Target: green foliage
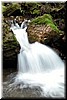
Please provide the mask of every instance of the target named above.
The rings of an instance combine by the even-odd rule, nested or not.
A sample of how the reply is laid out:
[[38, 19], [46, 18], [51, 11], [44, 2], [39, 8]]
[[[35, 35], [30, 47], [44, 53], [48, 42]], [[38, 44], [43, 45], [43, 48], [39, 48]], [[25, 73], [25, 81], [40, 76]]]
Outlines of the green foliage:
[[2, 10], [3, 14], [8, 15], [9, 15], [15, 11], [15, 10], [20, 9], [20, 5], [17, 3], [10, 3], [7, 7], [7, 4], [5, 7], [3, 3], [2, 5]]
[[5, 12], [7, 8], [5, 7], [7, 6], [2, 6], [2, 12]]
[[55, 24], [52, 19], [52, 16], [49, 14], [45, 14], [42, 16], [40, 16], [36, 18], [31, 21], [31, 24], [43, 24], [48, 25], [55, 31], [59, 32], [59, 30]]
[[37, 14], [37, 16], [40, 12], [40, 10], [35, 10], [37, 9], [33, 10], [33, 14]]
[[34, 3], [30, 2], [26, 2], [28, 3], [21, 3], [21, 11], [25, 17], [25, 15], [30, 15], [28, 14], [36, 16], [35, 15], [38, 16], [36, 15], [40, 15], [41, 11], [40, 10], [41, 3], [33, 2]]
[[12, 3], [12, 5], [10, 7], [17, 9], [21, 8], [19, 7], [21, 6], [17, 3]]

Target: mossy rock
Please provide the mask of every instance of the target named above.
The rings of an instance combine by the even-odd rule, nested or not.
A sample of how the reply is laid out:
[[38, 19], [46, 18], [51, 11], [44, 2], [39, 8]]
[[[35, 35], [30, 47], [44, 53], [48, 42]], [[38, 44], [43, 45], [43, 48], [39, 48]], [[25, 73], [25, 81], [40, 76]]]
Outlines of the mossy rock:
[[51, 15], [49, 14], [44, 14], [43, 16], [39, 16], [39, 17], [33, 19], [30, 24], [42, 24], [49, 25], [54, 31], [59, 32], [60, 31], [55, 24], [53, 20]]
[[37, 41], [44, 44], [48, 44], [49, 41], [50, 43], [51, 39], [53, 41], [57, 39], [59, 39], [57, 38], [61, 36], [59, 35], [64, 33], [59, 32], [61, 33], [59, 33], [55, 31], [48, 25], [44, 25], [40, 24], [41, 25], [37, 25], [33, 24], [35, 25], [31, 24], [28, 26], [27, 33], [28, 31], [28, 38], [30, 43], [33, 43]]
[[19, 9], [20, 11], [20, 4], [18, 3], [11, 3], [8, 5], [4, 6], [4, 4], [2, 4], [2, 11], [4, 16], [9, 16], [14, 12]]
[[[3, 28], [2, 29], [3, 29], [2, 34], [3, 34], [3, 46], [2, 47], [3, 47], [3, 66], [5, 68], [5, 66], [8, 68], [9, 67], [11, 66], [11, 67], [17, 67], [17, 65], [16, 64], [18, 63], [16, 61], [17, 60], [17, 54], [19, 53], [20, 50], [20, 46], [16, 39], [14, 35], [10, 29], [9, 23], [5, 23], [8, 22], [7, 19], [5, 19], [3, 20], [3, 26], [2, 26]], [[11, 65], [12, 65], [12, 66]]]

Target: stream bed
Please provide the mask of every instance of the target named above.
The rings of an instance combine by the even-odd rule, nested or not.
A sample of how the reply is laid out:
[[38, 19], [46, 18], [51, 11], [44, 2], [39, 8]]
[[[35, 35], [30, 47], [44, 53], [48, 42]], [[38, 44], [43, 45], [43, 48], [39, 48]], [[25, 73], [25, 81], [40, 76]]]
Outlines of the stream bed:
[[4, 69], [3, 72], [3, 95], [2, 93], [4, 99], [5, 98], [36, 98], [45, 97], [42, 95], [42, 91], [40, 87], [38, 87], [34, 86], [33, 88], [26, 86], [28, 87], [21, 88], [25, 85], [23, 83], [16, 85], [11, 85], [14, 81], [14, 79], [17, 73], [17, 70], [15, 69]]

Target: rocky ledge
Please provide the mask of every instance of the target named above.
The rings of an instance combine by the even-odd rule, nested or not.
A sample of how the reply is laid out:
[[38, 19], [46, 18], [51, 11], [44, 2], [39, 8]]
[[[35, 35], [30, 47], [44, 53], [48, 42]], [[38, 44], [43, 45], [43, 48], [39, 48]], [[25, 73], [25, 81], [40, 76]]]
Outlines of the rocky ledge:
[[[61, 57], [62, 59], [66, 59], [64, 58], [66, 53], [65, 50], [66, 46], [66, 42], [65, 33], [61, 31], [54, 26], [55, 27], [51, 27], [50, 24], [38, 24], [32, 23], [34, 22], [36, 21], [31, 20], [32, 24], [31, 22], [28, 26], [27, 30], [28, 34], [28, 38], [30, 43], [33, 43], [37, 41], [43, 44], [45, 44], [51, 47], [57, 51]], [[3, 18], [2, 26], [3, 32], [2, 30], [3, 38], [3, 65], [4, 69], [6, 65], [6, 67], [12, 66], [10, 67], [17, 67], [17, 56], [20, 50], [20, 46], [11, 30], [10, 29], [9, 19], [10, 21], [12, 17], [8, 17], [10, 18]], [[19, 16], [16, 18], [18, 22], [18, 19], [20, 19], [20, 22], [24, 19], [20, 16]]]

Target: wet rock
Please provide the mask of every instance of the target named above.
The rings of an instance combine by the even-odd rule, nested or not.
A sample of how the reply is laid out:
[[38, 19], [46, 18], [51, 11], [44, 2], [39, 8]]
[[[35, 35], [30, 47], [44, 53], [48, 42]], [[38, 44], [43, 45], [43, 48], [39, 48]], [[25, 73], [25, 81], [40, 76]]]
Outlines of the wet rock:
[[3, 38], [3, 47], [2, 45], [3, 49], [3, 67], [6, 67], [4, 66], [9, 67], [9, 66], [13, 67], [17, 66], [17, 54], [19, 53], [20, 47], [20, 46], [16, 39], [14, 35], [10, 29], [9, 21], [7, 19], [3, 19], [3, 27], [2, 25], [3, 32], [2, 30]]
[[64, 37], [65, 37], [65, 36], [64, 32], [57, 32], [52, 29], [49, 25], [45, 26], [46, 25], [29, 25], [28, 30], [27, 28], [29, 42], [32, 43], [36, 42], [37, 41], [43, 44], [45, 44], [53, 48], [55, 48], [56, 51], [56, 49], [60, 52], [57, 52], [60, 56], [63, 60], [64, 59], [66, 54], [65, 50], [66, 46], [66, 42], [64, 41], [66, 41]]
[[[27, 30], [28, 34], [29, 42], [32, 43], [38, 41], [38, 42], [42, 42], [44, 44], [45, 43], [46, 45], [49, 41], [50, 43], [50, 41], [53, 37], [54, 39], [58, 37], [58, 33], [56, 31], [52, 30], [52, 29], [49, 25], [45, 26], [47, 25], [30, 25]], [[60, 34], [60, 33], [59, 32], [59, 34]], [[47, 42], [47, 40], [48, 40], [48, 41]]]
[[2, 4], [3, 11], [2, 11], [4, 16], [11, 16], [11, 15], [15, 16], [17, 14], [21, 14], [20, 9], [20, 5], [21, 4], [17, 3], [13, 2], [15, 3], [6, 3], [6, 6], [4, 2], [4, 4]]
[[28, 85], [27, 84], [25, 88], [24, 85], [26, 85], [22, 82], [21, 82], [18, 84], [14, 83], [15, 81], [15, 79], [17, 74], [16, 70], [15, 73], [13, 68], [13, 72], [11, 74], [9, 73], [8, 75], [8, 71], [9, 70], [6, 70], [3, 72], [6, 73], [7, 73], [6, 78], [5, 75], [6, 74], [4, 74], [5, 80], [4, 78], [3, 87], [3, 96], [4, 100], [6, 98], [13, 98], [11, 99], [16, 98], [36, 98], [45, 97], [42, 95], [42, 91], [40, 87], [39, 86], [35, 86], [31, 87]]

